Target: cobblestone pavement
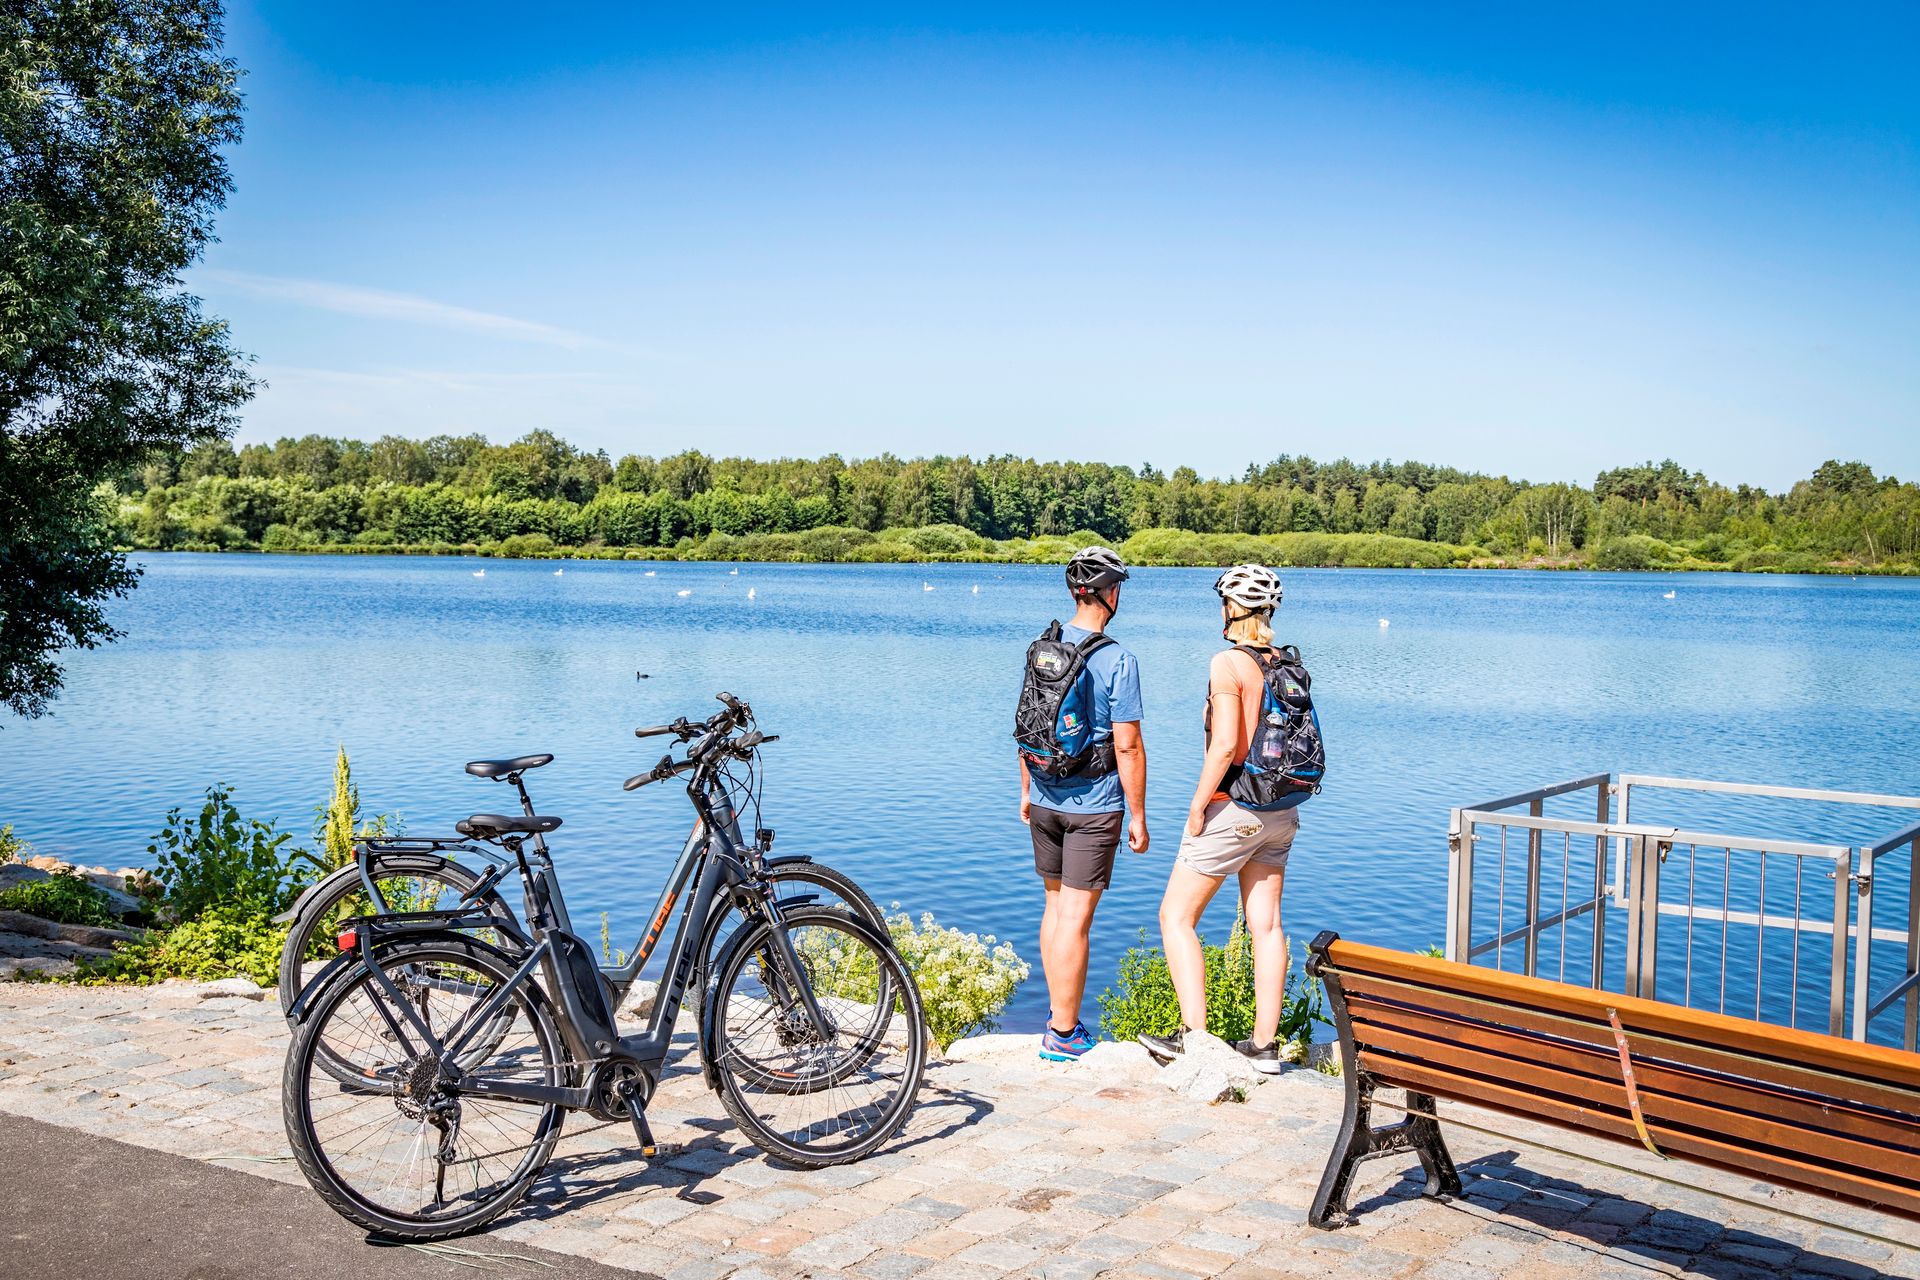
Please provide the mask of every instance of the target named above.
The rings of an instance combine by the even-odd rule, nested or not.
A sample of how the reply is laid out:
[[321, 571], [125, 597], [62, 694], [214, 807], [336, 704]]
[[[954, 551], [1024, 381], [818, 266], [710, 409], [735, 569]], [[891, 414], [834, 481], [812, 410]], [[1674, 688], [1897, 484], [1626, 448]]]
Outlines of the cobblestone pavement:
[[[773, 1166], [739, 1139], [693, 1069], [672, 1071], [651, 1109], [660, 1138], [685, 1146], [656, 1167], [628, 1152], [623, 1131], [577, 1118], [533, 1194], [490, 1233], [671, 1280], [852, 1275], [870, 1280], [979, 1280], [1012, 1275], [1078, 1280], [1102, 1275], [1156, 1278], [1377, 1275], [1448, 1280], [1646, 1277], [1920, 1276], [1920, 1256], [1793, 1218], [1452, 1128], [1448, 1135], [1468, 1190], [1458, 1202], [1421, 1200], [1407, 1158], [1387, 1157], [1366, 1166], [1355, 1195], [1360, 1225], [1332, 1233], [1306, 1227], [1303, 1213], [1332, 1142], [1342, 1101], [1337, 1081], [1297, 1071], [1265, 1084], [1243, 1105], [1202, 1106], [1154, 1085], [1038, 1062], [1028, 1048], [933, 1066], [916, 1118], [891, 1150], [855, 1166], [806, 1173]], [[222, 1159], [286, 1155], [278, 1091], [286, 1031], [272, 1000], [201, 999], [191, 986], [86, 989], [0, 984], [0, 1109], [297, 1184], [291, 1161]], [[1794, 1212], [1920, 1243], [1920, 1228], [1599, 1143], [1593, 1153]], [[1517, 1136], [1579, 1147], [1582, 1139], [1463, 1111]]]

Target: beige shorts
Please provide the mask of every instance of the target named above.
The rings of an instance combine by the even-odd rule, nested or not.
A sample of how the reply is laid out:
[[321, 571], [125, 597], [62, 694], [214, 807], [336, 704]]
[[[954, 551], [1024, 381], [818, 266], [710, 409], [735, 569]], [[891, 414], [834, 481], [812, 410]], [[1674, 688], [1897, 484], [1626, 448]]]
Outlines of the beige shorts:
[[1220, 878], [1235, 875], [1250, 861], [1284, 870], [1299, 824], [1298, 808], [1273, 811], [1252, 811], [1228, 800], [1216, 800], [1207, 807], [1205, 825], [1201, 835], [1184, 834], [1176, 861], [1205, 876]]

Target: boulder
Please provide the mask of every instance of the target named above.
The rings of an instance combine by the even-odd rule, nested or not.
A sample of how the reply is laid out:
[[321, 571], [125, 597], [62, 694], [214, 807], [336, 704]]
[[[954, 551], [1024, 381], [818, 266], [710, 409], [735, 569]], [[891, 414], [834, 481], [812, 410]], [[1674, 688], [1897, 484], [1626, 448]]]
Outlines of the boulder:
[[0, 956], [0, 982], [26, 980], [32, 976], [62, 977], [71, 974], [77, 966], [72, 959], [42, 956], [38, 957], [20, 957]]
[[237, 998], [256, 1001], [265, 998], [266, 990], [249, 977], [237, 976], [204, 983], [199, 986], [197, 994], [203, 1000], [223, 998]]
[[19, 912], [0, 910], [0, 932], [21, 935], [26, 937], [70, 943], [105, 951], [118, 943], [135, 940], [139, 935], [130, 931], [82, 925], [60, 923]]
[[23, 862], [0, 863], [0, 892], [4, 892], [19, 885], [48, 878], [51, 873]]
[[1037, 1057], [1039, 1038], [1032, 1034], [993, 1033], [965, 1037], [952, 1043], [943, 1056], [947, 1061], [962, 1062], [978, 1062], [1015, 1057], [1032, 1058]]
[[1189, 1031], [1184, 1040], [1184, 1052], [1159, 1071], [1159, 1083], [1175, 1092], [1210, 1104], [1243, 1100], [1262, 1080], [1260, 1073], [1229, 1044], [1207, 1032]]
[[28, 882], [46, 879], [59, 871], [78, 875], [103, 894], [107, 910], [122, 918], [144, 911], [147, 907], [129, 889], [129, 884], [139, 884], [151, 879], [148, 873], [134, 869], [112, 872], [99, 868], [78, 867], [55, 858], [44, 856], [27, 861], [0, 864], [0, 892]]

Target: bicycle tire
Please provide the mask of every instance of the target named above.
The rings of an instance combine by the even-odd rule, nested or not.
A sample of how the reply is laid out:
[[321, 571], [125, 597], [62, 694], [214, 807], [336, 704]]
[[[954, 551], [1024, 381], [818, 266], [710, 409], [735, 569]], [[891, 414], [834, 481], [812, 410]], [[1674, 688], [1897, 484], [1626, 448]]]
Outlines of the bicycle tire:
[[[874, 959], [876, 988], [894, 992], [885, 1006], [864, 990], [846, 997], [849, 1005], [872, 999], [885, 1029], [875, 1036], [863, 1032], [835, 1065], [822, 1071], [817, 1058], [777, 1072], [770, 1070], [770, 1049], [739, 1050], [732, 1026], [734, 1009], [745, 1008], [751, 1021], [774, 1031], [774, 1042], [802, 1051], [838, 1048], [838, 1033], [830, 1044], [799, 1042], [817, 1032], [791, 1030], [799, 1025], [772, 1008], [772, 1001], [740, 989], [748, 968], [763, 952], [779, 953], [769, 945], [772, 923], [761, 921], [736, 936], [717, 966], [717, 979], [703, 1007], [701, 1045], [724, 1108], [748, 1139], [770, 1156], [800, 1168], [820, 1168], [853, 1162], [874, 1152], [896, 1135], [911, 1114], [924, 1073], [927, 1054], [927, 1028], [917, 986], [893, 944], [851, 913], [837, 908], [806, 906], [782, 914], [777, 925], [793, 933], [813, 927], [841, 935]], [[898, 1051], [899, 1088], [858, 1135], [836, 1141], [801, 1142], [756, 1111], [753, 1096], [778, 1100], [816, 1097], [845, 1087], [847, 1060], [866, 1068], [890, 1039], [897, 1021], [905, 1039]], [[824, 1006], [829, 997], [815, 990], [816, 997]]]
[[[315, 996], [313, 1008], [303, 1020], [288, 1053], [283, 1076], [283, 1121], [294, 1160], [313, 1190], [343, 1218], [376, 1235], [409, 1242], [427, 1242], [467, 1234], [491, 1222], [519, 1202], [548, 1161], [564, 1124], [565, 1110], [556, 1103], [524, 1104], [538, 1116], [526, 1146], [504, 1154], [525, 1153], [501, 1185], [469, 1210], [429, 1220], [401, 1215], [372, 1201], [342, 1173], [317, 1130], [313, 1106], [317, 1076], [319, 1097], [352, 1099], [348, 1106], [371, 1108], [378, 1124], [383, 1104], [395, 1106], [404, 1121], [408, 1119], [404, 1106], [413, 1099], [400, 1085], [419, 1064], [397, 1064], [377, 1082], [349, 1088], [323, 1070], [319, 1047], [336, 1014], [354, 994], [370, 990], [370, 976], [363, 964], [339, 975]], [[507, 956], [462, 934], [450, 933], [397, 944], [382, 954], [386, 963], [424, 968], [436, 963], [462, 966], [504, 985], [516, 968]], [[507, 1003], [517, 1016], [524, 1016], [542, 1062], [537, 1071], [550, 1084], [569, 1084], [563, 1043], [547, 996], [536, 983], [521, 982]], [[345, 1132], [362, 1134], [368, 1125], [356, 1124]], [[460, 1162], [476, 1164], [489, 1156], [476, 1156]], [[351, 1148], [341, 1150], [342, 1159], [355, 1153]], [[465, 1073], [470, 1077], [485, 1070], [477, 1067]]]

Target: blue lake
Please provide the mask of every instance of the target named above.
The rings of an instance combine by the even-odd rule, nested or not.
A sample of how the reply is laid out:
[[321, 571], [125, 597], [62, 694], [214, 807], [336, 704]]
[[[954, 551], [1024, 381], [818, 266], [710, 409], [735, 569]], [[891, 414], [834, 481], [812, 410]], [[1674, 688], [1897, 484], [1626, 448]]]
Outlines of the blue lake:
[[[632, 739], [634, 725], [708, 713], [719, 688], [747, 697], [781, 742], [766, 750], [765, 812], [782, 852], [807, 852], [853, 872], [878, 900], [1011, 940], [1031, 960], [1041, 896], [1016, 808], [1017, 776], [1008, 735], [1024, 645], [1068, 605], [1057, 566], [748, 566], [541, 561], [180, 555], [141, 558], [143, 584], [110, 612], [124, 639], [70, 658], [68, 688], [50, 717], [1, 729], [16, 767], [1, 817], [42, 850], [89, 862], [138, 863], [169, 806], [195, 806], [208, 783], [233, 783], [241, 810], [305, 833], [326, 794], [336, 746], [347, 746], [367, 811], [398, 811], [413, 834], [446, 832], [461, 815], [506, 807], [507, 794], [460, 771], [467, 759], [547, 750], [557, 762], [528, 776], [538, 807], [567, 820], [554, 845], [577, 922], [608, 911], [617, 938], [635, 936], [689, 820], [684, 798], [670, 787], [623, 794], [619, 783], [658, 758], [660, 744]], [[1329, 745], [1329, 785], [1306, 806], [1285, 897], [1288, 932], [1302, 942], [1320, 929], [1408, 948], [1444, 938], [1448, 809], [1564, 778], [1610, 770], [1897, 792], [1920, 792], [1920, 581], [1742, 576], [1290, 570], [1280, 632], [1304, 651]], [[1212, 570], [1142, 569], [1128, 586], [1112, 633], [1139, 655], [1145, 691], [1152, 851], [1122, 858], [1097, 922], [1091, 988], [1097, 992], [1142, 928], [1154, 937], [1157, 903], [1198, 769], [1206, 662], [1219, 643]], [[1859, 842], [1907, 824], [1898, 815], [1647, 799], [1636, 819], [1728, 820], [1739, 829]], [[1006, 1019], [1010, 1029], [1036, 1026], [1045, 1004], [1037, 970]], [[1234, 911], [1227, 892], [1209, 924], [1222, 937]]]

